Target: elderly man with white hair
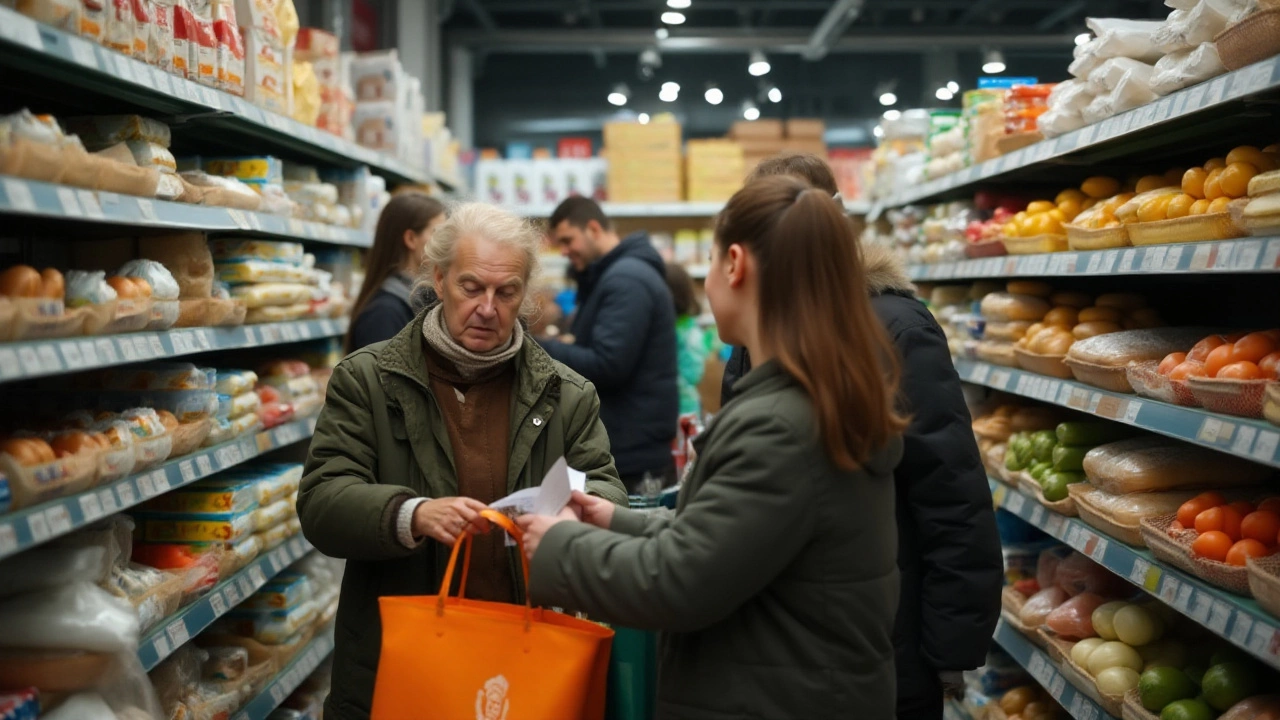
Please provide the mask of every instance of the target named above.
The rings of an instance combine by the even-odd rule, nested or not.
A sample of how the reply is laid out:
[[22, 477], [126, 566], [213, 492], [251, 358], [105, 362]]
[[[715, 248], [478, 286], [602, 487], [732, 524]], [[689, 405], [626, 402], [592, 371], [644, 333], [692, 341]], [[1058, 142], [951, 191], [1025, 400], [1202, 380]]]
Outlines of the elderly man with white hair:
[[478, 514], [486, 505], [515, 491], [537, 485], [560, 456], [587, 475], [587, 492], [625, 506], [626, 494], [616, 472], [594, 385], [548, 356], [524, 331], [520, 318], [530, 307], [528, 287], [536, 271], [540, 234], [521, 219], [493, 206], [476, 203], [458, 206], [433, 236], [420, 277], [439, 297], [393, 338], [353, 352], [335, 368], [310, 448], [297, 506], [306, 538], [324, 554], [348, 560], [338, 609], [332, 690], [325, 708], [327, 719], [352, 720], [369, 718], [381, 643], [379, 596], [434, 594], [438, 589], [452, 544], [463, 533], [475, 534], [466, 590], [467, 598], [522, 603], [525, 594], [518, 557]]

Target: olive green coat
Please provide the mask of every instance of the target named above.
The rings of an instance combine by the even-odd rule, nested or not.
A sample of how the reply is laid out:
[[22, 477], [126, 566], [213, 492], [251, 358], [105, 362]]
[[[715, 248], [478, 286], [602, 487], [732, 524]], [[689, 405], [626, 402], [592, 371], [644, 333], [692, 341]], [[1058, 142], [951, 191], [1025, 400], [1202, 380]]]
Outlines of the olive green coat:
[[[347, 560], [337, 619], [332, 691], [326, 704], [326, 718], [333, 720], [365, 720], [369, 717], [381, 639], [378, 597], [389, 595], [425, 595], [437, 593], [450, 548], [429, 540], [417, 549], [406, 549], [396, 538], [395, 521], [399, 507], [410, 497], [445, 497], [457, 495], [457, 482], [447, 427], [429, 385], [421, 329], [425, 311], [392, 339], [354, 352], [335, 367], [311, 445], [297, 505], [305, 537], [324, 554]], [[551, 358], [528, 337], [514, 361], [517, 367], [512, 396], [508, 483], [509, 492], [537, 485], [560, 456], [587, 475], [587, 491], [625, 506], [627, 495], [616, 473], [605, 428], [599, 418], [600, 404], [593, 385]], [[522, 587], [517, 556], [513, 551], [510, 568], [518, 588]]]
[[560, 522], [545, 534], [531, 564], [530, 591], [534, 603], [586, 611], [592, 618], [628, 627], [661, 631], [657, 717], [661, 720], [811, 720], [842, 718], [888, 720], [895, 715], [894, 649], [891, 638], [899, 595], [893, 471], [901, 455], [900, 438], [872, 456], [861, 471], [843, 471], [833, 466], [822, 445], [809, 396], [772, 361], [753, 370], [734, 387], [737, 394], [695, 442], [699, 454], [673, 515], [649, 515], [618, 508], [608, 532], [582, 523]]

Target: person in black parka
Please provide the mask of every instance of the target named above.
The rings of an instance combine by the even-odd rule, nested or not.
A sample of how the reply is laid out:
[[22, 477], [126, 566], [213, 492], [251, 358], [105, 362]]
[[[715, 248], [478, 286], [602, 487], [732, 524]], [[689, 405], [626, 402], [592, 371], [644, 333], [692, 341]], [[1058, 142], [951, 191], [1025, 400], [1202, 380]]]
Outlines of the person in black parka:
[[671, 445], [676, 433], [679, 411], [674, 301], [665, 280], [665, 264], [645, 233], [638, 232], [620, 239], [598, 204], [588, 198], [572, 197], [555, 209], [548, 226], [552, 237], [569, 259], [578, 283], [576, 310], [567, 339], [538, 339], [550, 356], [593, 382], [601, 400], [601, 413], [620, 477], [631, 492], [636, 492], [646, 474], [670, 484], [675, 479]]
[[[1000, 610], [1000, 596], [1004, 578], [1003, 560], [988, 483], [971, 428], [971, 420], [942, 329], [918, 298], [901, 262], [887, 248], [864, 244], [862, 249], [873, 308], [901, 356], [900, 406], [912, 418], [904, 437], [904, 457], [895, 471], [901, 595], [894, 631], [898, 720], [940, 720], [945, 692], [957, 692], [962, 684], [961, 671], [983, 666]], [[836, 195], [834, 179], [826, 163], [813, 156], [798, 155], [764, 161], [753, 175], [792, 174]], [[732, 401], [734, 384], [751, 369], [750, 359], [742, 348], [735, 348], [727, 365], [722, 386], [722, 405]]]

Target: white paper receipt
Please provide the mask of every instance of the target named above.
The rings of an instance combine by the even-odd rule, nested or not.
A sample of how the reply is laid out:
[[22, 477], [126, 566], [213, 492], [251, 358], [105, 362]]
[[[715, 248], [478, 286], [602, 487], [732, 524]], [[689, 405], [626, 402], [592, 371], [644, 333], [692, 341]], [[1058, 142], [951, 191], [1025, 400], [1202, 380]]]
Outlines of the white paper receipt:
[[562, 456], [547, 473], [539, 486], [518, 491], [491, 504], [491, 508], [498, 510], [513, 518], [525, 514], [534, 514], [548, 516], [554, 516], [569, 503], [572, 490], [585, 491], [585, 474], [568, 467], [566, 460]]

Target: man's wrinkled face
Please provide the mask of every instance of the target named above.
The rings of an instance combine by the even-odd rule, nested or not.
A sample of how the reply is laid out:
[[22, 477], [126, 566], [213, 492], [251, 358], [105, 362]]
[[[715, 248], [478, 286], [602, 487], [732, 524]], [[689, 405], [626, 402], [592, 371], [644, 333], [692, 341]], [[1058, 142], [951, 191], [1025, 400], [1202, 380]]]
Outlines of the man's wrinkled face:
[[527, 263], [523, 252], [516, 248], [479, 237], [467, 236], [458, 240], [452, 263], [447, 273], [436, 270], [435, 285], [442, 301], [447, 329], [453, 339], [472, 352], [483, 353], [491, 351], [507, 343], [512, 334], [526, 290]]

